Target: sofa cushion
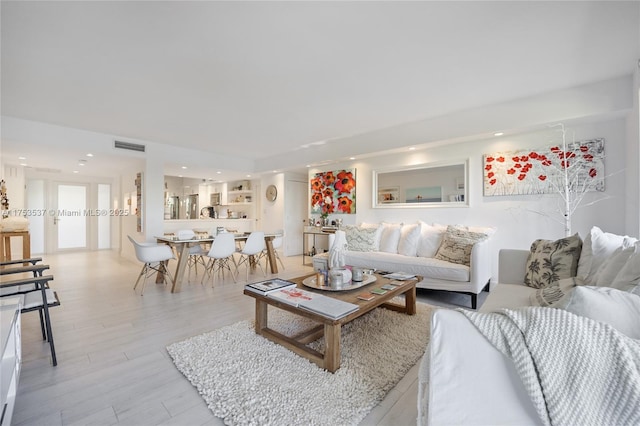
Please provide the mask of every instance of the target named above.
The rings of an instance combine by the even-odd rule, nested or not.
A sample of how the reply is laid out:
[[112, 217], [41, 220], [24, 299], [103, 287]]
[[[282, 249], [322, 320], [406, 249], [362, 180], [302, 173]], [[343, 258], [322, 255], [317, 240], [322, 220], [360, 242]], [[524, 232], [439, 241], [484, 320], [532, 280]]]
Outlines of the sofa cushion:
[[418, 224], [406, 224], [402, 226], [401, 231], [400, 239], [398, 243], [397, 253], [402, 255], [414, 257], [417, 255], [417, 249], [418, 243], [420, 236], [420, 228]]
[[361, 227], [348, 225], [343, 227], [346, 235], [348, 250], [368, 252], [371, 251], [378, 251], [379, 247], [380, 227]]
[[419, 221], [420, 227], [420, 235], [417, 248], [417, 256], [431, 258], [435, 256], [442, 242], [442, 240], [446, 231], [446, 226], [440, 225], [431, 225], [421, 221]]
[[453, 226], [448, 226], [442, 242], [435, 256], [435, 259], [463, 265], [470, 266], [470, 262], [471, 252], [475, 243], [482, 241], [488, 238], [486, 234], [470, 232]]
[[538, 239], [532, 243], [526, 266], [524, 284], [530, 287], [540, 288], [549, 286], [552, 282], [571, 277], [576, 276], [578, 260], [581, 250], [582, 242], [578, 234], [554, 241]]
[[582, 279], [578, 277], [572, 277], [552, 282], [550, 286], [537, 289], [530, 296], [530, 302], [531, 306], [553, 307], [555, 303], [559, 301], [574, 287], [578, 285], [583, 285], [584, 283]]
[[587, 285], [596, 284], [593, 279], [601, 264], [609, 257], [610, 257], [617, 248], [623, 246], [627, 247], [635, 244], [635, 239], [625, 236], [604, 232], [596, 226], [593, 226], [585, 238], [580, 256], [576, 275], [584, 279]]
[[577, 315], [584, 316], [610, 325], [619, 331], [634, 339], [640, 339], [640, 296], [608, 287], [579, 286], [571, 290], [568, 295], [559, 302], [556, 307], [569, 311]]
[[530, 301], [531, 295], [537, 290], [521, 284], [513, 284], [497, 283], [492, 286], [491, 290], [480, 308], [480, 312], [493, 312], [505, 308], [513, 308], [530, 306]]
[[345, 254], [345, 264], [352, 266], [366, 268], [375, 268], [382, 271], [397, 272], [401, 271], [411, 274], [415, 274], [427, 278], [435, 280], [444, 280], [463, 283], [468, 283], [470, 279], [470, 268], [464, 265], [456, 264], [432, 258], [410, 257], [397, 254], [378, 252], [363, 252], [347, 251]]
[[396, 224], [386, 223], [382, 222], [382, 228], [380, 238], [379, 251], [383, 252], [394, 253], [398, 253], [398, 243], [400, 239], [401, 231], [402, 224]]

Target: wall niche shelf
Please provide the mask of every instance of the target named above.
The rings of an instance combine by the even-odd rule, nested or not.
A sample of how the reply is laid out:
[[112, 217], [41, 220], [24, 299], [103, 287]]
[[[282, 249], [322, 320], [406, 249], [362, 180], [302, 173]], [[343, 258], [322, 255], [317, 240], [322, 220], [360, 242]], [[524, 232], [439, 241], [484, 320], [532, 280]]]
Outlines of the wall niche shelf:
[[229, 205], [247, 204], [251, 204], [253, 196], [253, 191], [249, 190], [228, 190], [227, 193], [227, 201]]

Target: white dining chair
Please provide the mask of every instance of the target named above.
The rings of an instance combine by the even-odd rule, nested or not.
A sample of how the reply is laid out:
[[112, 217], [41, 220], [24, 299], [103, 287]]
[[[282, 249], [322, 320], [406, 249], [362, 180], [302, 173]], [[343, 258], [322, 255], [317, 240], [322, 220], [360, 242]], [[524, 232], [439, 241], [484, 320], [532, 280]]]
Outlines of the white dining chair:
[[[236, 250], [234, 234], [229, 233], [219, 233], [215, 238], [208, 253], [204, 255], [209, 258], [201, 283], [203, 283], [206, 277], [209, 277], [215, 274], [215, 272], [219, 272], [224, 280], [224, 269], [228, 270], [235, 283], [236, 281], [237, 265], [234, 257], [233, 256]], [[235, 268], [235, 272], [230, 269], [229, 260], [233, 261]]]
[[169, 260], [175, 258], [172, 250], [168, 245], [152, 243], [139, 243], [129, 235], [128, 237], [134, 246], [136, 257], [143, 265], [142, 269], [134, 286], [134, 292], [144, 274], [144, 278], [141, 290], [142, 297], [147, 278], [155, 272], [162, 273], [165, 284], [168, 276], [171, 281], [171, 276], [167, 266]]
[[255, 231], [250, 233], [243, 247], [236, 252], [240, 254], [240, 259], [237, 264], [236, 271], [238, 271], [241, 265], [245, 263], [246, 269], [246, 278], [248, 282], [249, 270], [252, 266], [257, 265], [262, 271], [266, 278], [266, 273], [261, 264], [260, 261], [263, 256], [265, 248], [264, 231]]
[[[189, 257], [187, 262], [188, 272], [188, 279], [189, 283], [192, 269], [196, 270], [195, 271], [195, 276], [198, 277], [198, 264], [202, 265], [205, 270], [206, 268], [206, 263], [204, 257], [207, 253], [207, 250], [200, 244], [198, 244], [193, 246], [189, 247]], [[177, 232], [177, 236], [178, 240], [189, 240], [195, 238], [195, 230], [181, 230]]]

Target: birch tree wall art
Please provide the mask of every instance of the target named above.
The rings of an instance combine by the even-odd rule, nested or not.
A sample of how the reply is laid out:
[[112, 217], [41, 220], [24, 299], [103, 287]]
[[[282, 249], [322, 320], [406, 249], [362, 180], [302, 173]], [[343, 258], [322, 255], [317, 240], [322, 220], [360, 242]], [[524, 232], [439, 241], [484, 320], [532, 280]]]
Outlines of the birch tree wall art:
[[558, 194], [562, 200], [561, 213], [565, 227], [565, 235], [571, 235], [571, 216], [588, 191], [604, 191], [604, 138], [579, 141], [567, 141], [564, 126], [558, 124], [561, 140], [558, 144], [538, 149], [494, 153], [483, 156], [484, 178], [484, 196], [532, 195], [549, 194]]

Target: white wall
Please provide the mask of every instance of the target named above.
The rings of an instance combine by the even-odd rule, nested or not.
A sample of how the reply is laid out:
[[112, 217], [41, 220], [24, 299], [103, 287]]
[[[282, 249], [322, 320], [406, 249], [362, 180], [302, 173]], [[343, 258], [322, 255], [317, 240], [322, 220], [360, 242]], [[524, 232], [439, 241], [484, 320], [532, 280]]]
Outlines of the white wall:
[[[260, 208], [259, 214], [261, 218], [260, 226], [267, 232], [272, 232], [283, 229], [284, 234], [282, 254], [286, 256], [301, 255], [302, 220], [306, 215], [306, 185], [308, 185], [307, 176], [293, 173], [275, 173], [263, 177], [260, 181], [261, 190], [255, 196]], [[266, 200], [264, 192], [271, 183], [276, 186], [278, 193], [277, 199], [273, 202]], [[300, 183], [305, 184], [305, 190], [299, 191]], [[296, 212], [300, 212], [300, 218]]]
[[[120, 255], [132, 261], [136, 261], [135, 252], [133, 246], [126, 236], [130, 236], [139, 241], [144, 241], [144, 237], [142, 233], [138, 233], [136, 229], [137, 226], [135, 212], [133, 209], [135, 201], [136, 188], [135, 184], [136, 172], [133, 171], [128, 174], [120, 176], [119, 181], [120, 191], [117, 195], [123, 208], [130, 210], [130, 214], [119, 218], [119, 228], [121, 231], [118, 237], [120, 249]], [[127, 203], [133, 198], [131, 206]]]
[[[332, 215], [331, 218], [342, 217], [345, 223], [377, 222], [410, 223], [420, 220], [430, 223], [455, 224], [496, 227], [497, 231], [492, 240], [494, 276], [497, 272], [497, 251], [501, 248], [517, 248], [528, 249], [532, 242], [537, 238], [556, 239], [564, 237], [562, 217], [555, 212], [558, 196], [515, 196], [483, 197], [483, 155], [499, 151], [506, 151], [547, 146], [551, 137], [557, 138], [557, 132], [552, 129], [513, 136], [474, 141], [403, 154], [388, 155], [356, 162], [340, 164], [327, 170], [335, 170], [341, 168], [356, 168], [356, 188], [357, 210], [356, 215]], [[372, 184], [372, 170], [452, 160], [469, 160], [469, 207], [433, 208], [372, 208], [373, 191]], [[566, 130], [575, 132], [575, 140], [605, 138], [605, 157], [606, 189], [604, 193], [590, 193], [573, 216], [572, 231], [577, 232], [583, 237], [594, 224], [606, 231], [621, 234], [627, 233], [625, 216], [627, 200], [625, 168], [637, 169], [637, 159], [627, 157], [627, 123], [623, 117], [591, 124], [576, 125]], [[535, 212], [549, 212], [558, 222]], [[606, 197], [604, 201], [591, 205], [587, 204]], [[308, 174], [310, 178], [317, 170], [313, 170]]]
[[[285, 198], [286, 200], [285, 187], [285, 173], [275, 173], [270, 175], [264, 176], [261, 180], [261, 189], [260, 193], [256, 193], [255, 197], [260, 198], [261, 209], [260, 213], [262, 230], [266, 232], [271, 232], [285, 228], [284, 220]], [[264, 192], [269, 185], [275, 185], [277, 189], [277, 196], [275, 201], [271, 202], [266, 199]]]
[[[640, 234], [640, 166], [640, 126], [640, 59], [638, 65], [635, 70], [633, 78], [633, 86], [631, 90], [634, 94], [634, 100], [633, 107], [627, 116], [627, 134], [626, 155], [630, 163], [625, 172], [625, 177], [627, 184], [626, 227], [629, 234], [634, 235]], [[635, 166], [631, 167], [631, 162], [635, 162]], [[637, 55], [640, 58], [640, 50]]]

